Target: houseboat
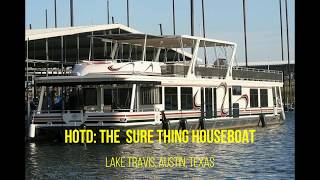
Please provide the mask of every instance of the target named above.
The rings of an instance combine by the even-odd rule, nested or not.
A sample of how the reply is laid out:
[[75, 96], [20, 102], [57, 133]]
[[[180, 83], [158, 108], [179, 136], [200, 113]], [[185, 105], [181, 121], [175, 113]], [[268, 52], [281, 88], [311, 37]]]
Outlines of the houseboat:
[[[285, 118], [281, 94], [281, 89], [283, 85], [283, 73], [278, 71], [246, 68], [236, 66], [236, 43], [225, 41], [185, 35], [171, 36], [157, 36], [145, 34], [111, 34], [90, 36], [105, 42], [112, 42], [112, 51], [107, 59], [99, 60], [90, 58], [74, 66], [71, 74], [60, 76], [39, 77], [35, 79], [35, 84], [39, 89], [39, 102], [37, 108], [32, 114], [30, 122], [29, 138], [40, 138], [52, 133], [63, 134], [64, 130], [69, 128], [114, 129], [120, 129], [124, 131], [129, 128], [142, 129], [196, 129], [241, 128], [284, 123]], [[176, 56], [168, 56], [166, 52], [177, 51]], [[123, 54], [123, 48], [129, 53]]]

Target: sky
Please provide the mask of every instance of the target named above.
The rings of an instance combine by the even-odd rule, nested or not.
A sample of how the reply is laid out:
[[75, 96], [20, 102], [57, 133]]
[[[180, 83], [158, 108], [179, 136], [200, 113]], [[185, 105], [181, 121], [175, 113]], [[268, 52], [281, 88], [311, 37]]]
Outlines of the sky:
[[[281, 61], [281, 48], [280, 19], [279, 0], [246, 0], [247, 47], [248, 63], [259, 61]], [[243, 18], [242, 0], [204, 0], [205, 22], [206, 37], [209, 38], [230, 41], [237, 43], [237, 51], [236, 56], [237, 62], [245, 62]], [[161, 22], [164, 36], [173, 34], [172, 10], [172, 0], [129, 0], [130, 27], [142, 32], [156, 35], [160, 34], [159, 25]], [[107, 24], [107, 0], [73, 0], [74, 8], [74, 26]], [[45, 28], [45, 8], [48, 12], [48, 28], [54, 27], [54, 0], [25, 0], [26, 16], [25, 27], [28, 28], [30, 23], [33, 29], [40, 29]], [[176, 34], [185, 34], [190, 35], [191, 31], [190, 24], [190, 0], [175, 0], [175, 10]], [[289, 47], [289, 56], [291, 63], [295, 58], [295, 7], [294, 0], [287, 0], [288, 5]], [[116, 23], [127, 25], [127, 14], [126, 4], [127, 0], [109, 0], [110, 14], [110, 23], [112, 15]], [[70, 0], [57, 0], [57, 27], [66, 27], [70, 26]], [[202, 21], [201, 0], [194, 0], [194, 32], [195, 36], [203, 36]], [[284, 60], [288, 61], [287, 50], [287, 35], [285, 11], [285, 0], [282, 0], [282, 6], [283, 39], [284, 53]]]

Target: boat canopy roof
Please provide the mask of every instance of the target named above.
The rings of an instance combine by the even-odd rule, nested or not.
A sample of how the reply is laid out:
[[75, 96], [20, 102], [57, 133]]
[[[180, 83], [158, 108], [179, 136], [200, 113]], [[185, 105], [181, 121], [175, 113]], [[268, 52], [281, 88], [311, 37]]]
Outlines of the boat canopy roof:
[[98, 35], [93, 35], [90, 37], [102, 39], [104, 41], [116, 41], [121, 43], [138, 45], [143, 46], [146, 40], [146, 46], [150, 46], [160, 48], [181, 48], [182, 43], [183, 41], [183, 48], [191, 48], [195, 46], [196, 40], [200, 40], [200, 41], [199, 47], [203, 47], [226, 46], [232, 46], [236, 45], [235, 43], [226, 41], [211, 39], [201, 37], [185, 35], [170, 35], [158, 36], [146, 34], [137, 33], [135, 34], [120, 34]]

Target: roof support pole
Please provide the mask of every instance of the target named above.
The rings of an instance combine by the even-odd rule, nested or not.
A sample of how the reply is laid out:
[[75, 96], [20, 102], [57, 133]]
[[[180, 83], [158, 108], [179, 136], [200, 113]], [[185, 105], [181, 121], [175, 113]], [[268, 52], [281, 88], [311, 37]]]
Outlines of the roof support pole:
[[132, 44], [129, 44], [129, 52], [128, 61], [132, 62], [131, 61], [132, 57], [131, 59], [132, 55]]
[[94, 59], [94, 40], [93, 35], [94, 35], [92, 30], [91, 35], [92, 35], [90, 43], [91, 43], [91, 55], [90, 60], [93, 59]]
[[112, 61], [114, 59], [116, 51], [118, 47], [118, 42], [115, 42], [113, 47], [112, 48], [111, 54], [110, 54]]
[[282, 71], [283, 86], [283, 99], [281, 98], [280, 100], [284, 102], [284, 105], [287, 101], [287, 97], [286, 84], [284, 81], [285, 79], [285, 70]]
[[286, 119], [284, 111], [284, 107], [282, 101], [282, 96], [281, 89], [282, 88], [278, 87], [279, 89], [279, 91], [280, 95], [279, 93], [281, 107], [282, 110], [281, 111], [282, 115], [285, 121], [285, 119]]
[[108, 21], [107, 19], [108, 24], [110, 24], [110, 20], [109, 11], [109, 0], [107, 0], [107, 17]]
[[200, 40], [198, 39], [197, 38], [196, 43], [194, 49], [194, 50], [190, 64], [188, 71], [187, 77], [188, 75], [188, 77], [193, 76], [194, 78], [195, 74], [195, 66], [197, 58], [198, 49], [199, 49]]
[[28, 54], [29, 48], [29, 37], [27, 40], [27, 49], [26, 56], [27, 54], [26, 61], [27, 59], [26, 65], [27, 63], [26, 72], [26, 82], [27, 98], [27, 120], [29, 126], [30, 123], [30, 108], [29, 93], [29, 80], [28, 82], [29, 74], [28, 76], [29, 70], [28, 66], [29, 56], [28, 58], [29, 52]]
[[136, 84], [133, 84], [132, 89], [131, 97], [130, 108], [130, 112], [134, 112], [134, 107], [136, 96]]
[[98, 110], [102, 112], [103, 112], [104, 106], [104, 90], [102, 85], [98, 85], [97, 88], [97, 102]]
[[26, 86], [28, 89], [28, 73], [29, 67], [28, 66], [29, 62], [28, 64], [29, 60], [29, 37], [27, 40], [27, 44], [26, 47], [27, 45], [26, 49], [27, 48], [26, 52], [27, 50], [26, 55], [26, 59], [27, 63], [26, 61], [27, 68], [26, 66], [26, 71], [27, 75], [26, 73], [27, 82]]
[[129, 28], [129, 0], [127, 0], [127, 25]]
[[143, 48], [143, 52], [142, 61], [145, 61], [146, 57], [146, 47], [147, 35], [145, 35], [144, 44]]
[[78, 33], [77, 38], [77, 63], [79, 63], [80, 59], [80, 38]]
[[160, 34], [162, 37], [163, 33], [162, 28], [162, 24], [161, 23], [159, 24], [160, 28]]
[[[49, 60], [48, 47], [48, 38], [46, 38], [46, 58], [47, 62]], [[48, 76], [48, 62], [46, 64], [46, 76]]]
[[64, 42], [63, 36], [61, 36], [61, 76], [63, 73], [63, 67], [64, 67], [63, 63], [64, 55], [64, 50], [63, 52], [64, 45], [63, 40]]
[[191, 15], [191, 36], [194, 36], [194, 1], [192, 0], [190, 0]]
[[45, 11], [45, 20], [46, 28], [48, 28], [48, 24], [47, 15], [47, 8]]
[[175, 0], [172, 0], [173, 14], [173, 35], [175, 35]]
[[184, 48], [184, 47], [182, 38], [180, 38], [180, 47], [182, 55], [183, 61], [184, 65], [186, 61], [185, 59]]
[[70, 0], [70, 22], [72, 28], [74, 26], [73, 17], [73, 0]]
[[[203, 32], [203, 37], [205, 38], [206, 37], [205, 28], [205, 21], [204, 6], [204, 0], [202, 0], [202, 18]], [[204, 45], [204, 52], [205, 66], [207, 66], [207, 60], [206, 49]]]
[[[103, 55], [103, 56], [106, 60], [107, 56], [106, 58], [107, 54], [107, 42], [104, 42]], [[107, 35], [107, 32], [105, 31], [102, 33], [105, 35]]]
[[159, 58], [161, 50], [161, 48], [159, 48], [158, 47], [157, 52], [155, 56], [154, 62], [159, 62]]
[[282, 7], [281, 0], [279, 0], [280, 15], [280, 26], [281, 40], [281, 53], [282, 61], [284, 61], [283, 45], [283, 37], [282, 22]]
[[[39, 102], [37, 112], [40, 112], [42, 108], [43, 101], [44, 93], [45, 86], [41, 86], [41, 90]], [[49, 87], [45, 88], [48, 89], [48, 88]]]
[[243, 0], [243, 13], [244, 27], [244, 35], [245, 49], [245, 57], [246, 67], [248, 67], [247, 52], [247, 42], [246, 27], [246, 6], [245, 1], [247, 0]]
[[237, 46], [236, 43], [233, 47], [233, 50], [232, 55], [230, 60], [230, 64], [229, 64], [226, 76], [226, 79], [232, 79], [232, 71], [235, 58], [236, 50]]
[[289, 83], [289, 89], [288, 100], [290, 104], [291, 102], [291, 79], [290, 64], [290, 54], [289, 39], [289, 34], [288, 19], [287, 3], [287, 0], [285, 0], [286, 20], [286, 28], [287, 34], [286, 32], [287, 36], [287, 51], [288, 63], [288, 67], [287, 65], [288, 69]]
[[54, 0], [54, 10], [55, 14], [54, 12], [55, 20], [55, 28], [57, 28], [57, 17], [56, 4], [56, 0]]
[[[194, 36], [194, 1], [192, 0], [190, 0], [190, 4], [191, 18], [191, 36]], [[193, 53], [194, 49], [192, 47], [191, 49], [191, 53]]]

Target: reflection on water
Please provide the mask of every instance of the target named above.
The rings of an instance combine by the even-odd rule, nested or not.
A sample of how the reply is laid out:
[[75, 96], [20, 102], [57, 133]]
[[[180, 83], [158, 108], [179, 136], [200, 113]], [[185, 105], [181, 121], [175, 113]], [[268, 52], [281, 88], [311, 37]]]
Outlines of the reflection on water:
[[[294, 179], [294, 113], [286, 114], [287, 120], [284, 125], [264, 128], [258, 128], [255, 137], [255, 144], [198, 144], [194, 143], [182, 144], [162, 144], [156, 142], [152, 144], [122, 144], [118, 145], [108, 144], [90, 144], [85, 146], [78, 144], [69, 145], [63, 144], [44, 144], [26, 143], [26, 179], [64, 179], [68, 178], [85, 179], [128, 178], [154, 178], [166, 179], [172, 177], [184, 177], [188, 178], [193, 177], [219, 178], [262, 179]], [[158, 169], [152, 168], [105, 168], [105, 156], [209, 156], [215, 155], [215, 166], [212, 168], [177, 168], [173, 169], [167, 168]]]

